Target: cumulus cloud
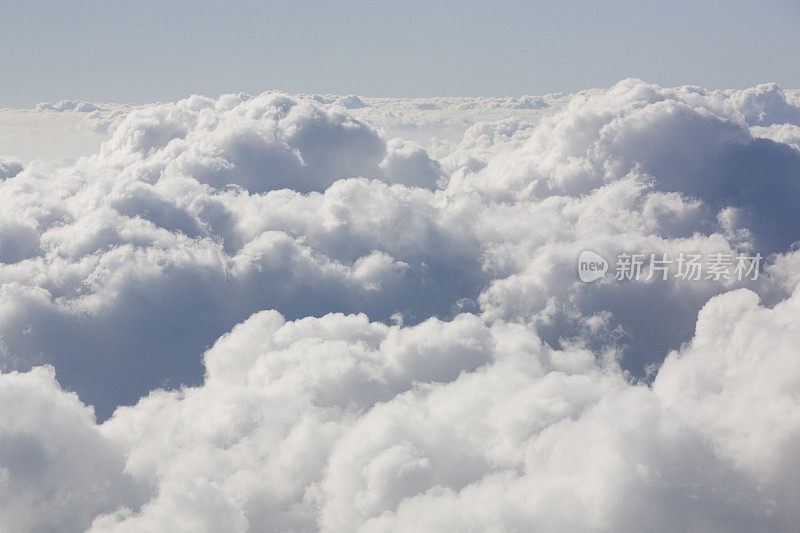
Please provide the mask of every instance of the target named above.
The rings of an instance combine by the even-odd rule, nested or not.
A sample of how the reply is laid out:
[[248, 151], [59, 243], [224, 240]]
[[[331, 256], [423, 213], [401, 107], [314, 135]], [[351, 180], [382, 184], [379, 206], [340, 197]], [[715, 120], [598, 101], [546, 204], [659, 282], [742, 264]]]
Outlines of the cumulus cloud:
[[380, 165], [383, 172], [383, 179], [391, 183], [397, 183], [413, 187], [419, 187], [431, 189], [435, 189], [438, 183], [444, 176], [438, 162], [432, 159], [422, 147], [413, 141], [405, 141], [401, 139], [393, 139], [388, 142], [388, 153]]
[[[34, 413], [15, 423], [12, 409], [0, 413], [0, 490], [15, 497], [0, 502], [6, 528], [108, 531], [471, 531], [791, 530], [796, 528], [797, 382], [797, 254], [800, 98], [771, 84], [740, 91], [709, 91], [696, 87], [667, 88], [627, 79], [608, 89], [538, 98], [397, 100], [280, 94], [201, 96], [124, 111], [97, 152], [74, 162], [0, 160], [0, 360], [10, 402], [59, 417], [58, 423], [42, 424]], [[764, 254], [759, 279], [614, 279], [613, 257], [621, 254]], [[592, 284], [579, 282], [575, 262], [585, 249], [612, 261], [610, 274]], [[37, 113], [104, 113], [64, 102]], [[443, 130], [459, 131], [458, 140], [436, 138]]]
[[0, 397], [3, 407], [0, 411], [0, 492], [2, 503], [0, 526], [5, 531], [79, 531], [99, 513], [108, 512], [123, 504], [135, 504], [141, 497], [135, 480], [124, 471], [126, 461], [123, 448], [107, 438], [95, 423], [92, 409], [81, 403], [76, 394], [63, 392], [57, 384], [52, 367], [37, 367], [29, 372], [0, 374]]
[[130, 113], [101, 150], [109, 165], [129, 171], [139, 169], [151, 175], [189, 175], [201, 182], [217, 187], [234, 183], [256, 193], [286, 188], [302, 192], [323, 191], [339, 178], [373, 175], [386, 150], [385, 144], [374, 129], [335, 108], [326, 108], [284, 95], [274, 94], [252, 99], [231, 95], [214, 100], [196, 96], [177, 104], [167, 104]]
[[[142, 506], [135, 490], [92, 522], [91, 531], [270, 530], [378, 531], [420, 529], [428, 531], [541, 530], [789, 530], [797, 521], [794, 459], [798, 434], [796, 388], [799, 383], [795, 352], [797, 295], [771, 310], [759, 306], [755, 294], [741, 290], [711, 300], [700, 314], [697, 334], [687, 347], [670, 355], [651, 387], [632, 383], [613, 365], [603, 365], [586, 349], [552, 350], [523, 325], [498, 322], [490, 326], [469, 313], [444, 323], [435, 319], [408, 328], [369, 322], [364, 315], [331, 315], [288, 322], [272, 310], [256, 314], [218, 341], [206, 355], [207, 375], [203, 386], [170, 393], [156, 390], [134, 407], [123, 408], [97, 430], [108, 450], [125, 450], [125, 471], [146, 498]], [[98, 480], [114, 479], [118, 469], [93, 474]], [[51, 378], [40, 387], [58, 396]], [[26, 520], [45, 519], [31, 513]]]

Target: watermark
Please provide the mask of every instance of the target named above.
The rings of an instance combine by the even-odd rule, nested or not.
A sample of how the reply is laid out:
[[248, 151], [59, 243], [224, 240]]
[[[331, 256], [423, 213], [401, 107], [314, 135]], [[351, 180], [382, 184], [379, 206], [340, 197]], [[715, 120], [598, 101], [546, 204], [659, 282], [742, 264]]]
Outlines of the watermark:
[[582, 252], [579, 257], [578, 264], [578, 272], [580, 280], [588, 283], [599, 279], [604, 276], [608, 269], [608, 263], [603, 257], [596, 253], [588, 250]]
[[621, 253], [617, 255], [613, 270], [609, 272], [609, 264], [604, 257], [592, 251], [587, 250], [580, 253], [578, 260], [578, 273], [580, 281], [589, 283], [603, 278], [608, 271], [617, 281], [643, 281], [676, 279], [684, 281], [708, 280], [713, 281], [731, 281], [758, 280], [762, 258], [760, 252], [753, 255], [726, 253], [699, 254], [683, 253], [672, 256], [666, 253], [655, 254]]

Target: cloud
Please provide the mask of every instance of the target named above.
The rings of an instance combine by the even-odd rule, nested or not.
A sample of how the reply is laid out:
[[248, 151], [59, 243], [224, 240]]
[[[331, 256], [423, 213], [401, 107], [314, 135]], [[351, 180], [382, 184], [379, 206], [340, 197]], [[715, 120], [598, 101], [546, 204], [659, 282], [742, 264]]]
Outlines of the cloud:
[[96, 153], [102, 142], [132, 107], [118, 104], [90, 104], [82, 102], [63, 101], [56, 104], [39, 104], [33, 109], [0, 109], [0, 157], [12, 155], [25, 162], [40, 159], [73, 161], [79, 157]]
[[124, 450], [108, 439], [95, 423], [91, 408], [82, 404], [76, 394], [60, 391], [52, 367], [37, 367], [26, 373], [8, 373], [0, 375], [0, 397], [3, 407], [0, 411], [0, 491], [1, 499], [0, 528], [10, 531], [41, 531], [48, 530], [79, 531], [99, 513], [110, 512], [123, 503], [135, 504], [141, 497], [134, 480], [124, 472], [125, 460]]
[[393, 139], [387, 142], [388, 152], [380, 166], [383, 173], [384, 180], [391, 183], [397, 183], [413, 187], [419, 187], [431, 189], [435, 189], [438, 181], [444, 177], [439, 163], [431, 158], [427, 152], [420, 146], [412, 141], [404, 141], [400, 139]]
[[[259, 312], [218, 341], [206, 355], [207, 375], [203, 386], [170, 393], [156, 390], [134, 407], [123, 408], [97, 430], [108, 448], [125, 450], [125, 471], [150, 498], [137, 507], [137, 492], [123, 498], [120, 507], [94, 519], [91, 531], [122, 531], [192, 529], [272, 530], [379, 531], [418, 528], [424, 530], [538, 529], [583, 531], [589, 529], [623, 531], [691, 529], [788, 530], [796, 522], [793, 459], [796, 454], [798, 373], [795, 354], [797, 294], [773, 309], [761, 308], [754, 293], [742, 289], [713, 299], [701, 311], [696, 335], [685, 349], [670, 355], [651, 387], [630, 382], [615, 365], [604, 365], [585, 349], [552, 350], [523, 325], [498, 322], [490, 326], [469, 313], [444, 323], [435, 319], [407, 328], [369, 322], [364, 315], [330, 315], [287, 322], [274, 311]], [[42, 389], [53, 389], [52, 375]]]
[[[800, 127], [797, 95], [770, 84], [742, 91], [708, 91], [695, 87], [666, 88], [628, 79], [608, 89], [538, 98], [397, 100], [275, 94], [200, 97], [124, 110], [98, 152], [71, 162], [2, 160], [0, 188], [0, 375], [14, 399], [60, 415], [58, 423], [38, 425], [34, 414], [14, 426], [13, 409], [1, 407], [0, 490], [19, 497], [0, 504], [7, 528], [110, 531], [387, 530], [616, 530], [793, 530], [800, 519], [793, 510], [796, 444], [796, 283], [800, 154], [792, 128]], [[614, 280], [614, 257], [620, 254], [764, 254], [759, 280]], [[587, 249], [610, 261], [608, 275], [589, 284], [578, 281], [577, 259]], [[66, 102], [57, 114], [85, 114]], [[460, 140], [433, 138], [446, 129]]]
[[365, 106], [362, 100], [358, 96], [354, 95], [350, 95], [343, 97], [340, 101], [341, 105], [349, 109], [357, 109], [362, 108]]
[[87, 102], [71, 100], [62, 100], [55, 103], [43, 102], [40, 103], [35, 106], [35, 111], [39, 112], [46, 111], [65, 112], [88, 113], [96, 111], [101, 108], [97, 105]]

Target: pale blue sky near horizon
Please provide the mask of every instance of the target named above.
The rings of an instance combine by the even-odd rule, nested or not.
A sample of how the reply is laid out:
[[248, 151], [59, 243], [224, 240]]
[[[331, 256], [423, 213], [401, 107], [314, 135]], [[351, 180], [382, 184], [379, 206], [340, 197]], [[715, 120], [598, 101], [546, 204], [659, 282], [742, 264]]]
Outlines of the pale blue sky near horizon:
[[195, 93], [213, 96], [227, 92], [257, 93], [271, 89], [303, 93], [354, 94], [372, 96], [495, 96], [534, 95], [608, 86], [628, 76], [666, 85], [696, 84], [709, 88], [741, 88], [772, 80], [787, 88], [800, 88], [797, 52], [800, 48], [800, 1], [767, 0], [756, 4], [737, 0], [580, 2], [465, 1], [459, 2], [294, 2], [142, 1], [10, 2], [0, 0], [0, 107], [30, 107], [38, 102], [71, 99], [100, 102], [140, 103], [171, 100]]

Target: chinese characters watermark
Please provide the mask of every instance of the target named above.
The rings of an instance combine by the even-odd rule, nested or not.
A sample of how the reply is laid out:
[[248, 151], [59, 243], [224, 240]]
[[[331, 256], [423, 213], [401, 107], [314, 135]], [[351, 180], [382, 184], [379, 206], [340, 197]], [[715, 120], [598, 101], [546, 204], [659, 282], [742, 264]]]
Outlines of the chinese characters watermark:
[[[643, 281], [676, 279], [686, 281], [708, 280], [713, 281], [731, 281], [758, 280], [762, 258], [760, 252], [753, 255], [727, 253], [697, 254], [680, 252], [677, 256], [671, 257], [666, 253], [655, 254], [619, 253], [613, 271], [614, 279], [620, 281]], [[578, 272], [580, 280], [584, 282], [591, 282], [602, 278], [609, 269], [609, 264], [603, 257], [593, 251], [585, 251], [580, 254], [578, 261]]]

